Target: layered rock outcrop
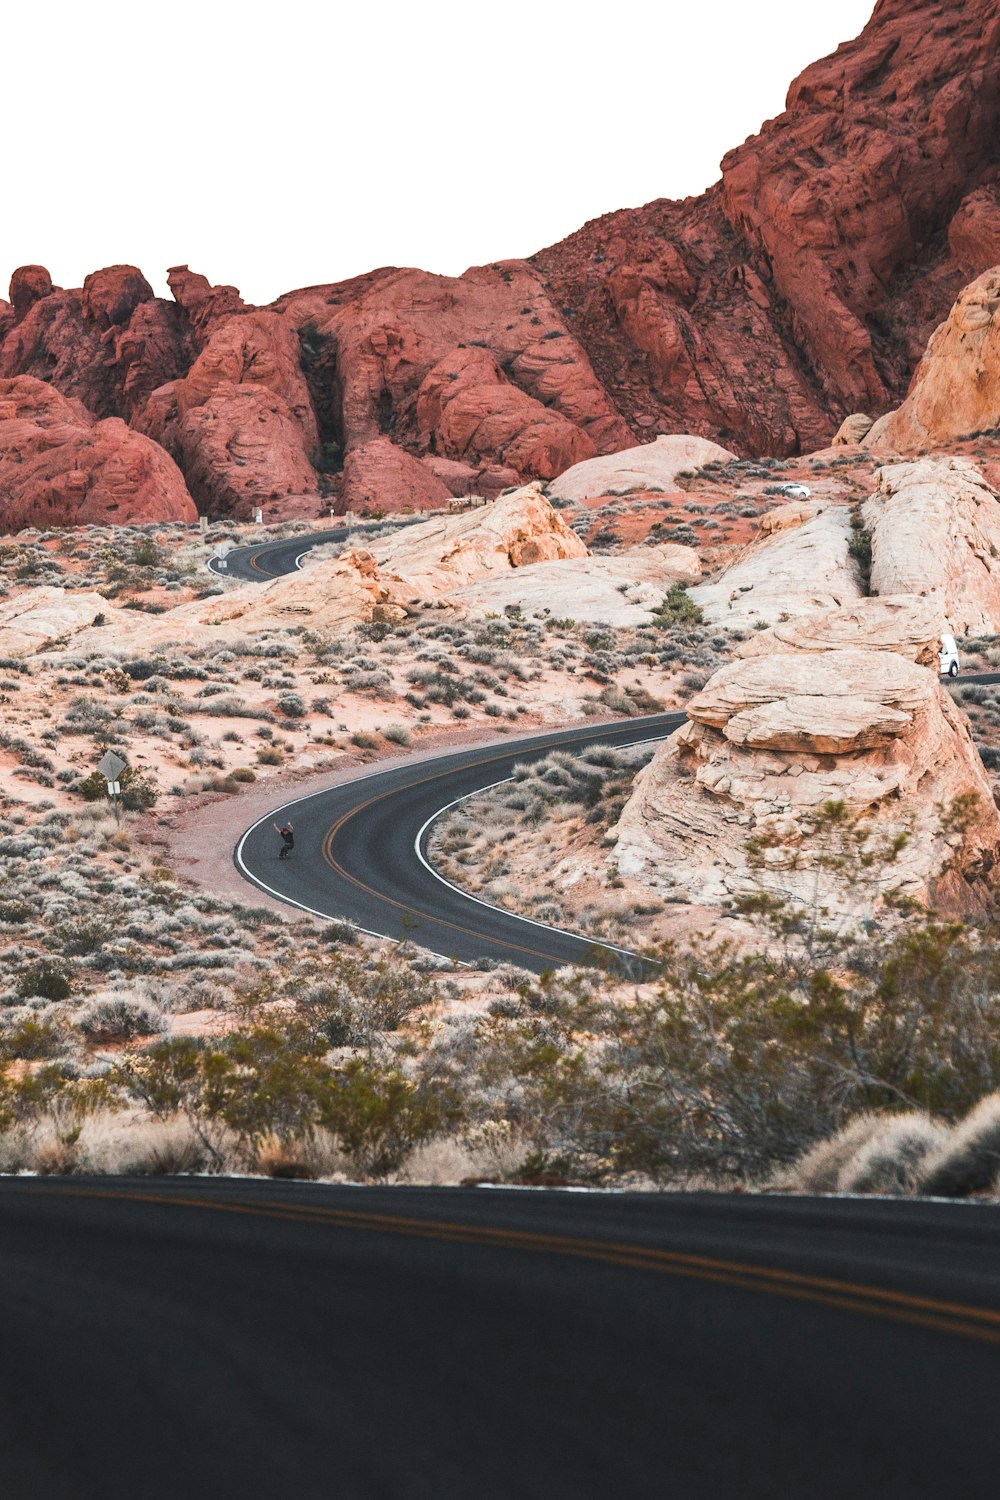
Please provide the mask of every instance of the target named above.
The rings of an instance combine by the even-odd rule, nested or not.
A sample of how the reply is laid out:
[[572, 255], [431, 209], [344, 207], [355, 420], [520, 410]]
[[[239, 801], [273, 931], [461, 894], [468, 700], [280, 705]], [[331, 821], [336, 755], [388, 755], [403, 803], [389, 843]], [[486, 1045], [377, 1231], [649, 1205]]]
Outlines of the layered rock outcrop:
[[735, 458], [733, 453], [706, 439], [685, 434], [669, 435], [660, 434], [653, 442], [582, 462], [561, 473], [549, 486], [548, 493], [554, 498], [578, 503], [634, 490], [675, 490], [679, 474], [711, 462], [725, 462]]
[[903, 405], [877, 422], [864, 439], [865, 446], [878, 450], [905, 452], [938, 445], [988, 429], [1000, 429], [1000, 266], [994, 266], [963, 289], [949, 316], [931, 338]]
[[142, 522], [155, 520], [193, 522], [198, 516], [182, 476], [171, 458], [160, 446], [130, 429], [119, 418], [96, 420], [79, 401], [68, 399], [46, 383], [25, 376], [0, 380], [0, 530], [13, 533], [25, 527]]
[[[1000, 854], [1000, 818], [964, 717], [939, 685], [933, 659], [942, 622], [934, 600], [860, 600], [846, 611], [822, 612], [801, 623], [794, 635], [773, 632], [753, 645], [750, 656], [725, 665], [688, 704], [689, 719], [637, 777], [633, 793], [615, 830], [614, 858], [621, 873], [642, 878], [665, 895], [716, 906], [761, 890], [799, 907], [816, 905], [834, 915], [864, 917], [890, 891], [925, 899], [932, 893], [956, 906], [974, 907]], [[861, 846], [874, 857], [870, 868], [848, 857], [836, 866], [860, 826], [870, 831]], [[968, 816], [951, 824], [947, 813], [960, 797]], [[823, 813], [830, 803], [845, 805], [843, 817]]]
[[481, 616], [516, 607], [527, 617], [542, 616], [629, 628], [649, 623], [662, 605], [667, 592], [676, 583], [687, 585], [701, 577], [701, 562], [696, 550], [675, 543], [637, 548], [610, 556], [588, 556], [531, 564], [506, 574], [495, 574], [457, 589], [447, 596], [452, 606], [462, 612]]
[[692, 588], [691, 595], [710, 623], [740, 630], [775, 624], [783, 618], [795, 618], [855, 601], [861, 594], [860, 576], [849, 550], [852, 533], [850, 510], [844, 505], [799, 502], [779, 507], [762, 518], [759, 535], [715, 581]]
[[876, 492], [863, 508], [863, 517], [871, 537], [871, 588], [875, 594], [913, 594], [932, 597], [952, 634], [977, 636], [1000, 633], [1000, 498], [971, 461], [952, 457], [887, 465], [878, 471]]

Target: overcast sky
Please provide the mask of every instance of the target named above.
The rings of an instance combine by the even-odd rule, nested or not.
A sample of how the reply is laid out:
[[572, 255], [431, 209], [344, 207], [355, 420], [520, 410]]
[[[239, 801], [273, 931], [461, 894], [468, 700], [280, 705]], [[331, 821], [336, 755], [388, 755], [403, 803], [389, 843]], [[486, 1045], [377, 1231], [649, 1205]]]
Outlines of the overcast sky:
[[164, 294], [166, 267], [183, 262], [261, 303], [292, 287], [337, 280], [387, 263], [454, 274], [483, 261], [530, 254], [610, 209], [699, 192], [717, 179], [720, 157], [782, 108], [788, 84], [802, 68], [863, 28], [875, 0], [835, 0], [822, 7], [795, 0], [623, 0], [591, 6], [568, 0], [391, 0], [330, 3], [172, 0], [167, 4], [56, 1], [43, 9], [23, 3], [6, 8], [3, 25], [4, 217], [0, 224], [0, 287], [20, 263], [45, 263], [58, 284], [79, 287], [86, 272], [114, 262], [135, 263]]

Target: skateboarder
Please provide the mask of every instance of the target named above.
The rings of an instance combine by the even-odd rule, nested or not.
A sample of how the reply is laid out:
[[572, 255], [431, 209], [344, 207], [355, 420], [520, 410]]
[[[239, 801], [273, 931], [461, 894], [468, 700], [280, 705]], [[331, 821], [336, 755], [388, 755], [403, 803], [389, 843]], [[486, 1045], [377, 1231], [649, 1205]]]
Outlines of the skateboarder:
[[276, 823], [272, 824], [283, 842], [278, 855], [279, 859], [288, 859], [294, 848], [294, 839], [293, 826], [289, 820], [281, 827]]

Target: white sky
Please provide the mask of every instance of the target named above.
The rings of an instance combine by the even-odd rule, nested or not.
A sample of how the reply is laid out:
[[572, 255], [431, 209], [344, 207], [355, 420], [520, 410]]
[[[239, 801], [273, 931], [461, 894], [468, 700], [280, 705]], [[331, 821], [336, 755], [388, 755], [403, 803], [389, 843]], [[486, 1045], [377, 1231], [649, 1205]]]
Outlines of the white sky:
[[145, 0], [56, 0], [43, 8], [14, 0], [3, 21], [4, 220], [0, 222], [0, 289], [20, 263], [45, 263], [57, 284], [79, 287], [86, 272], [114, 262], [136, 263], [163, 295], [166, 267], [181, 261], [261, 303], [297, 286], [336, 280], [389, 263], [453, 274], [483, 261], [530, 254], [608, 210], [699, 192], [717, 179], [720, 157], [782, 108], [788, 84], [803, 67], [861, 31], [875, 0], [836, 0], [822, 7], [797, 0], [623, 0], [595, 5], [583, 0], [361, 0], [310, 5], [300, 0], [174, 0], [154, 7]]

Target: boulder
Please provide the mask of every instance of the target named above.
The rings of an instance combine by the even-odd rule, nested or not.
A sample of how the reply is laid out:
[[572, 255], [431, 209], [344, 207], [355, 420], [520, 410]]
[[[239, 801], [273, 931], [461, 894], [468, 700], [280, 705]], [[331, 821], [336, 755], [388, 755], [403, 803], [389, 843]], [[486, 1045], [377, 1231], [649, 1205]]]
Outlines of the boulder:
[[708, 439], [685, 434], [657, 436], [653, 442], [579, 463], [559, 475], [549, 486], [549, 494], [556, 499], [577, 502], [639, 490], [677, 490], [677, 475], [685, 470], [692, 470], [710, 462], [728, 462], [736, 456]]
[[12, 598], [0, 599], [0, 657], [23, 657], [52, 648], [89, 626], [110, 608], [102, 596], [92, 592], [69, 592], [62, 587], [40, 586], [20, 592]]
[[449, 599], [462, 586], [541, 562], [588, 557], [587, 548], [545, 498], [538, 484], [532, 484], [482, 507], [408, 527], [372, 544], [371, 551], [383, 580], [391, 585], [394, 599], [408, 608], [419, 608], [425, 600]]
[[[965, 718], [938, 683], [936, 667], [918, 664], [935, 656], [939, 626], [936, 613], [919, 604], [868, 599], [808, 620], [808, 646], [801, 651], [788, 635], [759, 643], [761, 654], [726, 664], [688, 704], [689, 720], [641, 771], [613, 835], [613, 859], [622, 875], [643, 879], [664, 895], [713, 906], [762, 892], [812, 912], [820, 921], [863, 920], [888, 893], [926, 900], [935, 897], [960, 910], [981, 908], [1000, 850], [1000, 818]], [[893, 615], [901, 627], [898, 653], [886, 632]], [[856, 828], [861, 828], [863, 860], [852, 857]], [[947, 817], [957, 798], [965, 813], [960, 821]], [[923, 607], [925, 640], [912, 638]]]
[[49, 296], [54, 291], [50, 275], [46, 268], [38, 265], [21, 266], [13, 272], [9, 286], [9, 296], [14, 315], [15, 321], [20, 322], [35, 303]]
[[832, 447], [852, 446], [861, 444], [870, 431], [873, 425], [873, 419], [865, 414], [855, 413], [846, 417], [832, 440]]
[[972, 462], [959, 458], [937, 458], [890, 465], [878, 470], [876, 493], [863, 506], [863, 516], [871, 536], [871, 589], [875, 594], [931, 596], [949, 631], [956, 635], [979, 635], [1000, 633], [1000, 499]]

